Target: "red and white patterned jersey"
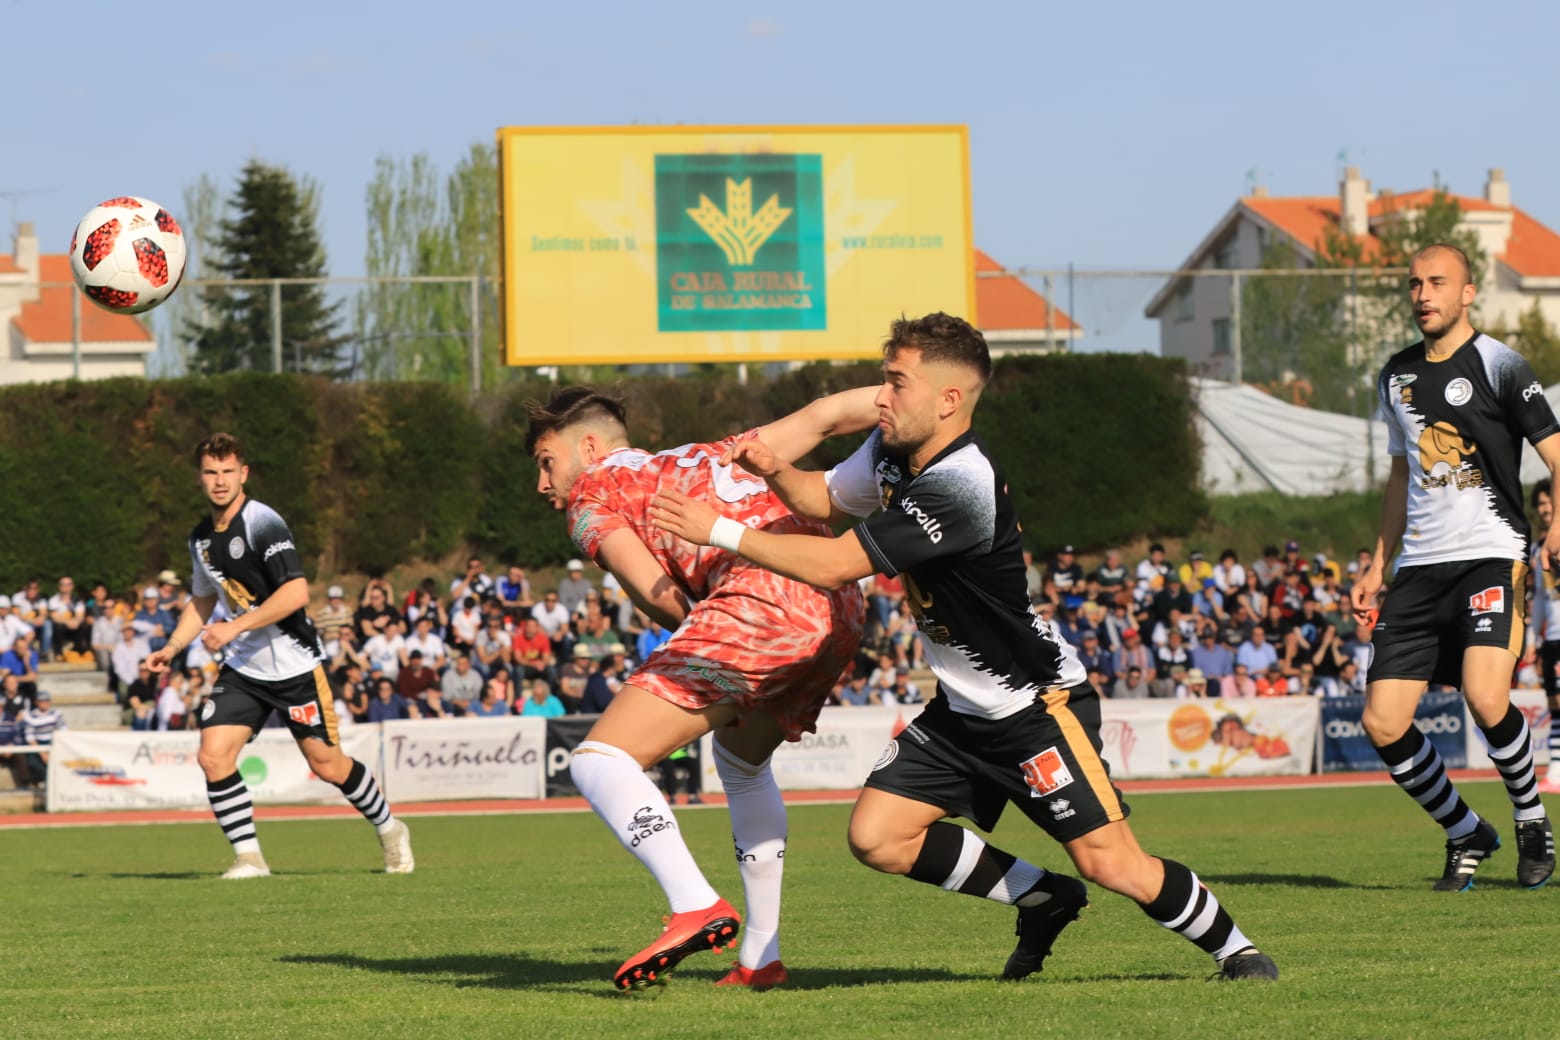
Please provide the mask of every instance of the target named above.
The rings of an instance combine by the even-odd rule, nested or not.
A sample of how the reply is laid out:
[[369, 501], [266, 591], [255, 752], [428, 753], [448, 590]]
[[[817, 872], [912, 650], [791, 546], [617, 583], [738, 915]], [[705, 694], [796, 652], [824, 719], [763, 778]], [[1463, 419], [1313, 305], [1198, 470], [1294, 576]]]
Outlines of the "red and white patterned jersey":
[[739, 558], [724, 550], [695, 545], [655, 526], [648, 517], [648, 504], [662, 489], [671, 488], [692, 498], [706, 500], [722, 514], [755, 529], [792, 515], [761, 479], [739, 468], [717, 463], [721, 455], [737, 438], [714, 443], [689, 444], [654, 454], [635, 448], [618, 448], [584, 471], [569, 493], [567, 519], [572, 540], [593, 560], [606, 537], [620, 528], [630, 528], [649, 549], [667, 573], [694, 599], [703, 599]]

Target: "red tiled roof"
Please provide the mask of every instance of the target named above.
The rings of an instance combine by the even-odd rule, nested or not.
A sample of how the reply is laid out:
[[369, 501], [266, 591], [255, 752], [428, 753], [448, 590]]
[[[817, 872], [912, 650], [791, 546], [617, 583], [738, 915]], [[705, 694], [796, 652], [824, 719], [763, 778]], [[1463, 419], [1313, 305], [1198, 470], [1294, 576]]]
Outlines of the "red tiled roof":
[[[68, 284], [41, 288], [39, 301], [24, 304], [13, 322], [27, 340], [34, 342], [70, 342], [72, 335], [71, 295], [77, 291], [72, 281], [68, 255], [40, 255], [40, 281]], [[153, 336], [135, 317], [112, 313], [83, 298], [81, 305], [81, 341], [86, 342], [149, 342]]]
[[0, 254], [0, 274], [9, 274], [20, 273], [21, 269], [16, 265], [12, 256], [3, 254]]
[[[1049, 304], [1045, 297], [1016, 276], [976, 277], [976, 311], [982, 329], [995, 331], [1016, 330], [1042, 330], [1047, 328]], [[1057, 331], [1076, 330], [1082, 328], [1060, 309], [1056, 308], [1049, 327]], [[1006, 270], [1003, 266], [978, 249], [974, 253], [977, 272]]]
[[[1308, 248], [1316, 249], [1324, 242], [1327, 229], [1339, 227], [1341, 203], [1336, 196], [1317, 197], [1245, 197], [1240, 203]], [[1512, 207], [1513, 221], [1505, 252], [1494, 257], [1521, 276], [1538, 277], [1560, 277], [1560, 235], [1516, 207]], [[1368, 205], [1369, 216], [1374, 219], [1391, 212], [1425, 207], [1435, 195], [1434, 189], [1420, 189], [1412, 192], [1379, 195]], [[1464, 212], [1494, 212], [1504, 209], [1480, 198], [1450, 194]], [[1364, 259], [1369, 260], [1376, 255], [1380, 243], [1374, 234], [1365, 241]]]

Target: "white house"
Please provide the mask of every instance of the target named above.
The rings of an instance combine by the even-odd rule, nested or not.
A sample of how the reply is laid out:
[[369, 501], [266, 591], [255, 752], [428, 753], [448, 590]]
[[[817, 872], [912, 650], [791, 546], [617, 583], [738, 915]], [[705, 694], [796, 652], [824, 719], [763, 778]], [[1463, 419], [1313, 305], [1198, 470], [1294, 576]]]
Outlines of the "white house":
[[79, 341], [79, 376], [84, 380], [121, 376], [145, 376], [148, 356], [157, 348], [151, 332], [134, 317], [108, 312], [82, 296], [79, 302], [80, 328], [73, 333], [73, 297], [77, 295], [66, 254], [41, 254], [31, 223], [22, 223], [17, 227], [12, 254], [0, 254], [0, 327], [5, 333], [0, 348], [0, 384], [48, 381], [71, 378], [75, 370], [75, 343]]
[[[1406, 193], [1374, 192], [1355, 167], [1347, 168], [1337, 196], [1269, 197], [1261, 187], [1235, 203], [1183, 262], [1180, 270], [1250, 270], [1259, 268], [1266, 249], [1279, 235], [1293, 244], [1302, 267], [1311, 265], [1330, 228], [1363, 240], [1363, 255], [1368, 261], [1378, 246], [1377, 232], [1387, 223], [1418, 211], [1432, 199], [1435, 189], [1421, 189]], [[1538, 302], [1547, 322], [1560, 328], [1560, 235], [1512, 204], [1511, 189], [1501, 169], [1491, 169], [1481, 198], [1447, 193], [1462, 209], [1462, 226], [1475, 232], [1491, 263], [1479, 288], [1476, 325], [1515, 327], [1518, 315]], [[1162, 355], [1186, 358], [1194, 373], [1219, 380], [1233, 377], [1233, 278], [1175, 275], [1157, 292], [1146, 307], [1146, 316], [1159, 322]]]

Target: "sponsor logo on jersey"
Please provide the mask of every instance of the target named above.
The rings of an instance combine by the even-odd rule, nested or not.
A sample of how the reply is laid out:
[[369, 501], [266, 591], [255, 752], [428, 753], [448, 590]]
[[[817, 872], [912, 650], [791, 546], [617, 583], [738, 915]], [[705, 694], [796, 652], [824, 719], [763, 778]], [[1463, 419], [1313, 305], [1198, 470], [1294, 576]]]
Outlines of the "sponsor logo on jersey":
[[886, 510], [891, 506], [898, 489], [898, 485], [902, 478], [901, 472], [897, 466], [886, 461], [882, 461], [877, 465], [876, 476], [879, 486], [881, 507]]
[[939, 543], [942, 537], [941, 521], [927, 513], [918, 506], [913, 499], [905, 499], [901, 504], [901, 509], [914, 520], [927, 534], [932, 543]]
[[1417, 374], [1395, 374], [1390, 381], [1390, 386], [1395, 387], [1403, 387], [1413, 383], [1417, 378]]
[[1532, 397], [1542, 395], [1543, 389], [1540, 383], [1536, 380], [1531, 384], [1522, 390], [1522, 395], [1524, 402], [1530, 401]]
[[1039, 798], [1049, 795], [1074, 782], [1074, 778], [1058, 749], [1053, 745], [1019, 765], [1026, 783], [1031, 789], [1031, 797]]
[[1474, 631], [1477, 633], [1488, 633], [1492, 631], [1492, 619], [1486, 616], [1479, 619], [1475, 626]]
[[291, 706], [288, 711], [289, 718], [296, 723], [308, 726], [318, 725], [321, 716], [318, 704], [312, 702], [307, 704]]
[[1064, 798], [1058, 798], [1049, 803], [1048, 807], [1055, 819], [1059, 820], [1068, 818], [1076, 815], [1076, 810], [1071, 808], [1071, 804], [1069, 800]]
[[897, 758], [899, 747], [897, 740], [890, 740], [881, 753], [873, 766], [871, 771], [877, 771], [887, 767]]
[[276, 542], [269, 546], [265, 551], [263, 555], [263, 560], [268, 560], [273, 556], [282, 551], [296, 548], [292, 541], [289, 539]]
[[245, 544], [243, 538], [239, 536], [235, 536], [230, 540], [228, 548], [229, 555], [232, 559], [236, 560], [242, 557], [245, 551]]
[[1458, 377], [1447, 384], [1444, 392], [1445, 400], [1453, 406], [1460, 406], [1466, 404], [1472, 397], [1472, 385], [1466, 378]]
[[[208, 698], [201, 707], [201, 716], [202, 720], [209, 720], [215, 712], [215, 705], [214, 701]], [[220, 688], [214, 688], [212, 692], [215, 693]]]
[[1475, 616], [1505, 612], [1505, 589], [1499, 585], [1485, 589], [1470, 596], [1469, 603], [1470, 615]]

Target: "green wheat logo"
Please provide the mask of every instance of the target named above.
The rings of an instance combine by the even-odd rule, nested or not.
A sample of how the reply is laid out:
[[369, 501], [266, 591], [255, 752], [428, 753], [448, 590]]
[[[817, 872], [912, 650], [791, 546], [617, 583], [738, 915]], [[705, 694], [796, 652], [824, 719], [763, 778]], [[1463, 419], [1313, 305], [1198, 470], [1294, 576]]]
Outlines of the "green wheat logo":
[[701, 193], [699, 207], [685, 211], [722, 250], [729, 264], [739, 267], [753, 265], [758, 250], [791, 215], [792, 210], [779, 205], [778, 195], [772, 195], [755, 214], [752, 209], [752, 183], [750, 178], [739, 182], [726, 178], [726, 209], [723, 213], [707, 196]]

